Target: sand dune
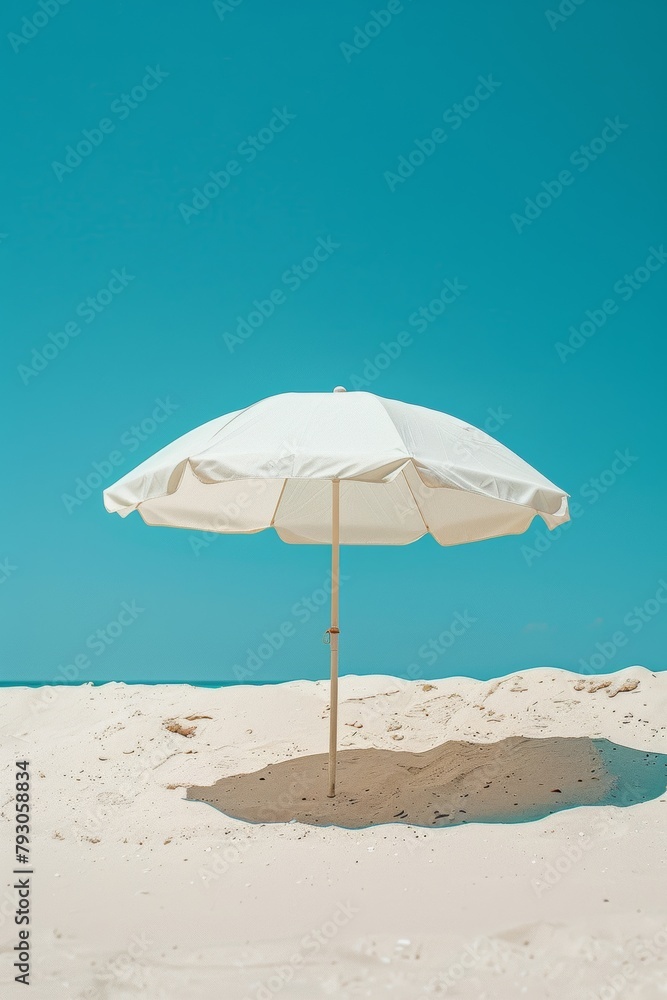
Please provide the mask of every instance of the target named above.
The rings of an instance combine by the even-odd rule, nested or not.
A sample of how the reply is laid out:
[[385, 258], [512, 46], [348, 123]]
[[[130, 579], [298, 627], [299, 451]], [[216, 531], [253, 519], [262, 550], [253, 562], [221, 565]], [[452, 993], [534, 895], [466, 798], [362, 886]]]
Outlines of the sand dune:
[[[182, 686], [87, 685], [70, 689], [5, 689], [0, 696], [0, 740], [3, 746], [0, 827], [6, 864], [12, 861], [13, 759], [29, 758], [33, 775], [35, 895], [32, 996], [38, 1000], [172, 1000], [246, 1000], [388, 997], [604, 997], [657, 997], [664, 986], [667, 931], [665, 898], [665, 777], [667, 677], [635, 667], [604, 677], [586, 678], [553, 669], [536, 669], [489, 682], [452, 678], [426, 684], [385, 677], [345, 677], [341, 680], [339, 797], [327, 801], [322, 778], [327, 738], [328, 686], [322, 682], [212, 690]], [[11, 887], [0, 889], [0, 996], [16, 993], [8, 958], [16, 941]], [[543, 818], [521, 823], [532, 809]]]

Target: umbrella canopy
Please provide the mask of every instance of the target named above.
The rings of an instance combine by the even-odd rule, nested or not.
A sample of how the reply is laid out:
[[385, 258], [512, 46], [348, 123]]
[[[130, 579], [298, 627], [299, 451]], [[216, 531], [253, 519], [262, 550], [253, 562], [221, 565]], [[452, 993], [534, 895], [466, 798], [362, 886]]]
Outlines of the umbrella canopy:
[[569, 520], [567, 494], [486, 433], [454, 417], [416, 405], [338, 387], [331, 393], [284, 393], [212, 420], [180, 437], [104, 491], [105, 508], [124, 517], [136, 509], [147, 524], [226, 533], [253, 533], [272, 527], [286, 543], [332, 545], [332, 614], [330, 630], [332, 679], [329, 794], [334, 794], [336, 737], [339, 544], [407, 545], [430, 532], [442, 546], [525, 532], [536, 515], [551, 529]]
[[340, 480], [340, 543], [345, 544], [407, 544], [430, 532], [442, 546], [524, 532], [538, 513], [550, 529], [568, 519], [567, 495], [499, 442], [463, 421], [440, 412], [362, 392], [335, 391], [331, 393], [288, 393], [274, 396], [211, 421], [183, 435], [104, 491], [106, 509], [125, 516], [137, 508], [145, 523], [225, 533], [256, 532], [271, 527], [288, 543], [331, 543], [331, 481]]

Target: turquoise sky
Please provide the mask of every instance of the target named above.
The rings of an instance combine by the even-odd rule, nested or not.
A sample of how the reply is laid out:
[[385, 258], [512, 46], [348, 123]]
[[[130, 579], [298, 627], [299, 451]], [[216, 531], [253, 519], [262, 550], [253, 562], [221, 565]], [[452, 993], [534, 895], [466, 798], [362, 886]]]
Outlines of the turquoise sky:
[[666, 482], [664, 309], [667, 280], [664, 3], [569, 3], [426, 2], [305, 4], [244, 0], [186, 5], [152, 0], [133, 5], [8, 1], [3, 8], [4, 209], [0, 218], [4, 319], [2, 380], [4, 476], [0, 580], [3, 680], [265, 680], [326, 677], [328, 548], [283, 545], [272, 533], [226, 538], [146, 527], [136, 514], [124, 521], [104, 513], [101, 490], [172, 439], [208, 419], [280, 391], [358, 388], [440, 409], [485, 428], [572, 495], [574, 519], [559, 535], [537, 523], [523, 535], [445, 550], [430, 538], [399, 548], [345, 548], [342, 553], [341, 671], [488, 677], [537, 665], [603, 671], [637, 663], [663, 670], [667, 629], [667, 554], [661, 516]]

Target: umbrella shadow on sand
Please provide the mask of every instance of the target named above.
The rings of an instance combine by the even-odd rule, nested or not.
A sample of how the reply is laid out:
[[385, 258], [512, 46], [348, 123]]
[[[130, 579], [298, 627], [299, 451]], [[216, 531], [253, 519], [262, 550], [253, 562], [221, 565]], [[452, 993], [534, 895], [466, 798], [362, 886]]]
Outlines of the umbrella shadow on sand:
[[344, 750], [337, 753], [339, 780], [336, 798], [327, 798], [327, 754], [302, 756], [272, 764], [261, 770], [222, 778], [210, 787], [188, 787], [187, 799], [207, 803], [231, 817], [255, 823], [295, 821], [309, 825], [357, 828], [396, 822], [431, 827], [450, 826], [473, 822], [503, 823], [536, 820], [564, 809], [587, 805], [629, 806], [655, 798], [667, 791], [667, 755], [635, 750], [603, 739], [510, 737], [494, 743], [447, 742], [424, 752], [416, 753], [373, 748]]

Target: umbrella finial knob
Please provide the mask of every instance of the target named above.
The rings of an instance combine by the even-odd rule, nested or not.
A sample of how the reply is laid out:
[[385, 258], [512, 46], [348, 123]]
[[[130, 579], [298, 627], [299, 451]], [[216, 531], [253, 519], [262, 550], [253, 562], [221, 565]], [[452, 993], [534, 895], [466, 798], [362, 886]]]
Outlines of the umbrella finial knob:
[[339, 393], [346, 392], [346, 388], [342, 386], [336, 386], [333, 390], [334, 393]]

